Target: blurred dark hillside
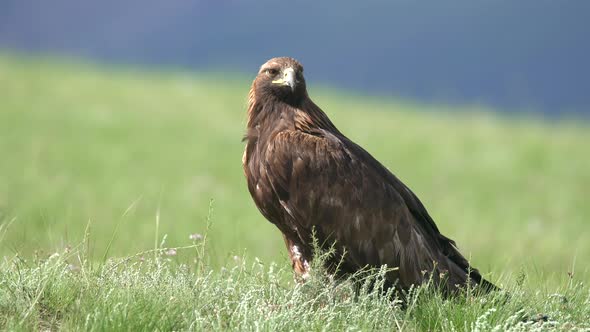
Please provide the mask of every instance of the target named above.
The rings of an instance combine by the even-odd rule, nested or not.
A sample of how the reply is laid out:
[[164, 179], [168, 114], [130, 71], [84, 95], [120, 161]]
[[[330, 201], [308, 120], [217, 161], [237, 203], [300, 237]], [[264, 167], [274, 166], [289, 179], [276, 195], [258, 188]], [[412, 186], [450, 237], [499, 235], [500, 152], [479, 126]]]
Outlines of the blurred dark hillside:
[[555, 114], [565, 112], [590, 113], [590, 0], [559, 1], [555, 0], [419, 1], [371, 1], [346, 2], [333, 0], [315, 1], [188, 1], [113, 0], [91, 1], [67, 0], [2, 0], [0, 4], [0, 49], [81, 56], [102, 61], [154, 65], [186, 66], [199, 69], [227, 68], [253, 74], [268, 57], [292, 55], [304, 63], [309, 80], [381, 95], [395, 96], [428, 102], [479, 103], [506, 109], [523, 109]]

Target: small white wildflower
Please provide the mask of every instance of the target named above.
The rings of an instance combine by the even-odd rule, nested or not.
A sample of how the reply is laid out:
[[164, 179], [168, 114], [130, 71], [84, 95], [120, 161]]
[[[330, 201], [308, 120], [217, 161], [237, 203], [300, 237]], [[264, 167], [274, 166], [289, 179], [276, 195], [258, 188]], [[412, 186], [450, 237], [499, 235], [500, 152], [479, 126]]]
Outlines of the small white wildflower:
[[189, 235], [189, 239], [195, 241], [199, 241], [203, 239], [203, 236], [201, 234], [195, 233]]
[[175, 256], [177, 253], [176, 249], [172, 248], [168, 249], [165, 253], [165, 255], [170, 256]]

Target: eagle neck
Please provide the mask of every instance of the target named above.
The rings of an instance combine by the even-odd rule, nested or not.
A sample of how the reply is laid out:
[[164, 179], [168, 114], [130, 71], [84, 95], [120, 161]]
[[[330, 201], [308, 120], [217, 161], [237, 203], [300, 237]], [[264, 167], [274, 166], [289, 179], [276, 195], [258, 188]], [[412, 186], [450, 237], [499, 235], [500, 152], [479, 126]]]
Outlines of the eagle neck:
[[258, 143], [265, 144], [262, 142], [257, 142], [262, 138], [268, 138], [273, 137], [277, 133], [286, 130], [296, 130], [313, 133], [318, 130], [326, 130], [336, 135], [342, 135], [324, 112], [307, 96], [299, 104], [293, 104], [271, 98], [267, 98], [264, 103], [253, 100], [248, 109], [248, 130], [247, 139], [252, 143]]

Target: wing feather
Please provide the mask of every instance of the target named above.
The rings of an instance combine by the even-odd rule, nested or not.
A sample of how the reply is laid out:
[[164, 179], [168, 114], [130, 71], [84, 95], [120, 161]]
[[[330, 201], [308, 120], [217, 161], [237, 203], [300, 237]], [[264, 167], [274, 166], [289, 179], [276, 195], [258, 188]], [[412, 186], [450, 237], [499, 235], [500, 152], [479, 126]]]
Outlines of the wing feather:
[[[424, 272], [448, 271], [451, 285], [465, 283], [469, 276], [467, 260], [456, 250], [453, 242], [441, 234], [419, 199], [398, 179], [367, 152], [343, 136], [337, 136], [325, 130], [306, 131], [281, 131], [270, 141], [263, 163], [275, 195], [293, 224], [302, 243], [309, 243], [314, 229], [319, 242], [329, 246], [335, 243], [338, 252], [346, 252], [343, 269], [354, 271], [367, 266], [378, 266], [386, 264], [390, 267], [399, 267], [389, 277], [400, 282], [402, 287], [408, 287], [412, 284], [419, 283], [428, 276]], [[476, 281], [481, 278], [477, 270], [473, 270]]]

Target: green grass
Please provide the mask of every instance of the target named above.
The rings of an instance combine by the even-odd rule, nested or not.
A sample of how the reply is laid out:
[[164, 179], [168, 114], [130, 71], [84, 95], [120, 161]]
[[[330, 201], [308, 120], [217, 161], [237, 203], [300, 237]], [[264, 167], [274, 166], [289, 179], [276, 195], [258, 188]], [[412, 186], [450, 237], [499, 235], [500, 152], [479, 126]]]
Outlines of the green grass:
[[[293, 285], [280, 233], [258, 213], [248, 193], [241, 168], [246, 99], [251, 77], [106, 68], [56, 61], [26, 60], [5, 56], [0, 59], [0, 258], [0, 329], [136, 330], [237, 329], [406, 329], [411, 330], [536, 328], [540, 325], [519, 322], [523, 317], [545, 312], [552, 320], [542, 328], [590, 328], [590, 292], [588, 288], [590, 252], [590, 153], [590, 125], [570, 120], [548, 121], [531, 117], [501, 118], [479, 107], [464, 107], [459, 110], [362, 97], [310, 85], [310, 94], [345, 134], [366, 148], [402, 179], [420, 197], [444, 234], [456, 240], [462, 252], [489, 278], [511, 291], [511, 300], [501, 304], [494, 295], [480, 299], [464, 298], [446, 302], [426, 287], [414, 306], [403, 310], [372, 294], [350, 296], [348, 283], [332, 284], [320, 271], [308, 285]], [[153, 249], [191, 246], [190, 233], [207, 234], [207, 251], [199, 240], [196, 248], [180, 249], [174, 257]]]
[[[473, 297], [468, 293], [453, 299], [446, 300], [429, 285], [414, 289], [410, 294], [405, 308], [376, 292], [369, 291], [365, 283], [357, 293], [350, 281], [334, 282], [314, 266], [311, 279], [304, 284], [283, 281], [289, 267], [258, 261], [248, 262], [238, 259], [218, 269], [212, 269], [202, 264], [202, 246], [195, 244], [194, 248], [187, 248], [194, 259], [180, 263], [157, 251], [157, 259], [140, 260], [138, 255], [127, 259], [111, 260], [104, 266], [93, 265], [86, 261], [82, 249], [55, 254], [47, 258], [29, 260], [15, 259], [3, 265], [1, 270], [0, 323], [3, 329], [30, 330], [148, 331], [153, 330], [258, 330], [277, 331], [290, 330], [313, 331], [366, 330], [388, 331], [393, 330], [417, 330], [434, 331], [443, 330], [512, 331], [557, 329], [566, 330], [589, 328], [590, 296], [588, 288], [580, 283], [569, 280], [550, 294], [513, 285], [506, 288], [510, 293], [499, 292], [481, 297]], [[550, 317], [547, 322], [536, 322], [540, 312]]]

